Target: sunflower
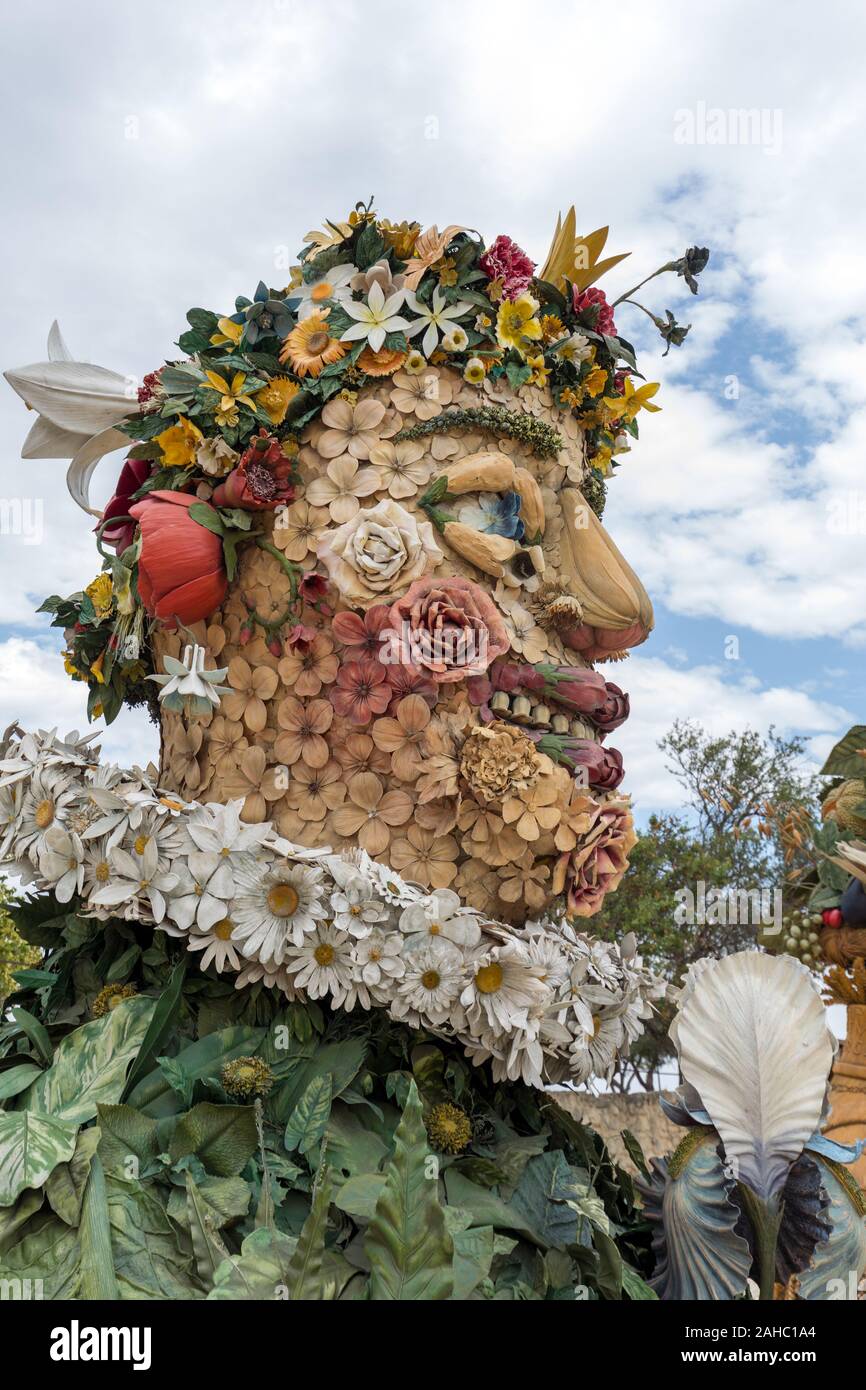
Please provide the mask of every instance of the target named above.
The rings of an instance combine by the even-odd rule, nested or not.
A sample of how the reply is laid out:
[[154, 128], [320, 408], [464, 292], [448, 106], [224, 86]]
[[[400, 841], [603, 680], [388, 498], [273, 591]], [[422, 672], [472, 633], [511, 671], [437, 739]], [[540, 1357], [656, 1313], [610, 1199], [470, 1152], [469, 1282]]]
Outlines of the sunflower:
[[328, 311], [314, 313], [297, 325], [285, 339], [280, 354], [280, 362], [289, 363], [300, 379], [307, 375], [318, 377], [324, 367], [340, 360], [348, 350], [347, 345], [330, 336], [327, 320]]
[[85, 589], [85, 593], [92, 603], [97, 619], [103, 619], [110, 614], [113, 600], [112, 580], [110, 574], [103, 572], [96, 577]]
[[374, 377], [390, 376], [402, 366], [408, 354], [404, 350], [383, 348], [375, 351], [367, 344], [357, 360], [357, 366], [369, 376]]

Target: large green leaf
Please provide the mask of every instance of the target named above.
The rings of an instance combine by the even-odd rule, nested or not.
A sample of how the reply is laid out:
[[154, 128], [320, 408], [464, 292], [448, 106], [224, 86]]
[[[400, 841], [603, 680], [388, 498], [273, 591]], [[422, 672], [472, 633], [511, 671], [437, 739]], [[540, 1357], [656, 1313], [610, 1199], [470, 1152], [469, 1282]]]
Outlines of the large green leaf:
[[[217, 1231], [248, 1214], [253, 1190], [245, 1179], [239, 1176], [224, 1178], [205, 1175], [195, 1182], [197, 1196], [207, 1220], [209, 1229]], [[180, 1226], [190, 1226], [186, 1188], [173, 1188], [168, 1200], [167, 1209], [168, 1216]]]
[[57, 1166], [71, 1158], [75, 1148], [77, 1125], [43, 1115], [24, 1112], [0, 1113], [0, 1207], [11, 1206], [25, 1188], [42, 1186]]
[[190, 1229], [193, 1251], [198, 1275], [206, 1290], [212, 1289], [216, 1271], [228, 1254], [220, 1241], [208, 1209], [191, 1174], [186, 1172], [186, 1195], [187, 1221]]
[[[588, 1212], [577, 1212], [568, 1203], [587, 1196], [587, 1185], [583, 1171], [572, 1167], [561, 1150], [549, 1150], [530, 1161], [509, 1204], [526, 1222], [542, 1245], [562, 1248], [578, 1242], [580, 1230], [580, 1216], [590, 1217]], [[599, 1199], [595, 1199], [602, 1214], [604, 1209]], [[589, 1233], [585, 1231], [584, 1244], [589, 1240]]]
[[129, 1105], [99, 1105], [98, 1118], [100, 1136], [99, 1153], [107, 1172], [128, 1179], [145, 1176], [147, 1168], [156, 1160], [159, 1150], [157, 1122], [142, 1114]]
[[[265, 1036], [265, 1029], [235, 1025], [207, 1035], [182, 1050], [172, 1061], [178, 1071], [188, 1082], [191, 1088], [196, 1081], [217, 1077], [224, 1063], [237, 1057], [250, 1055], [256, 1051]], [[130, 1104], [150, 1116], [159, 1117], [177, 1113], [183, 1105], [162, 1068], [158, 1067], [140, 1080], [127, 1098]]]
[[306, 1301], [321, 1300], [327, 1296], [323, 1278], [323, 1266], [325, 1250], [325, 1239], [331, 1188], [330, 1176], [326, 1167], [317, 1178], [310, 1212], [301, 1231], [296, 1248], [291, 1258], [288, 1273], [288, 1286], [289, 1298], [294, 1301]]
[[332, 1078], [327, 1074], [313, 1079], [302, 1095], [288, 1119], [285, 1132], [284, 1141], [287, 1151], [292, 1152], [296, 1149], [302, 1154], [306, 1154], [318, 1144], [327, 1126], [332, 1102]]
[[274, 1089], [267, 1105], [267, 1115], [279, 1124], [286, 1124], [295, 1107], [313, 1080], [328, 1075], [331, 1079], [331, 1095], [336, 1100], [350, 1084], [364, 1063], [367, 1045], [365, 1038], [353, 1038], [340, 1042], [318, 1044], [314, 1038], [303, 1048], [311, 1054], [301, 1059], [282, 1083]]
[[93, 1154], [83, 1198], [79, 1231], [81, 1258], [81, 1299], [97, 1301], [116, 1301], [120, 1296], [115, 1270], [105, 1174], [98, 1154]]
[[145, 1035], [128, 1074], [120, 1100], [127, 1099], [139, 1081], [153, 1069], [157, 1056], [167, 1041], [181, 1008], [183, 984], [189, 957], [185, 955], [174, 968], [166, 988], [157, 1001]]
[[53, 1054], [53, 1048], [48, 1034], [42, 1023], [27, 1011], [19, 1007], [12, 1007], [11, 1012], [14, 1020], [25, 1034], [36, 1050], [36, 1054], [47, 1067], [51, 1065]]
[[208, 1295], [208, 1300], [265, 1300], [286, 1299], [289, 1265], [297, 1243], [296, 1239], [279, 1231], [263, 1227], [256, 1230], [243, 1241], [240, 1255], [224, 1261], [216, 1271], [213, 1287]]
[[122, 1092], [128, 1066], [137, 1053], [147, 1030], [155, 1005], [154, 999], [138, 996], [123, 1002], [107, 1014], [76, 1029], [62, 1040], [56, 1049], [53, 1065], [35, 1081], [24, 1097], [24, 1108], [75, 1124], [85, 1123], [96, 1115], [98, 1104], [118, 1102]]
[[453, 1300], [466, 1300], [489, 1274], [494, 1252], [494, 1230], [492, 1226], [480, 1226], [454, 1232], [452, 1236], [454, 1249], [453, 1270], [454, 1284], [452, 1296]]
[[[33, 1217], [23, 1230], [21, 1239], [0, 1255], [0, 1280], [21, 1280], [22, 1296], [52, 1300], [76, 1299], [80, 1286], [80, 1250], [78, 1233], [46, 1209]], [[30, 1281], [28, 1294], [26, 1281]]]
[[52, 1209], [63, 1221], [72, 1226], [77, 1226], [81, 1218], [82, 1205], [93, 1159], [101, 1136], [97, 1127], [92, 1127], [79, 1133], [72, 1158], [56, 1167], [45, 1184], [45, 1195]]
[[124, 1300], [149, 1299], [189, 1300], [203, 1298], [204, 1292], [192, 1270], [192, 1257], [180, 1248], [176, 1232], [153, 1186], [107, 1176], [106, 1185], [114, 1265], [120, 1298]]
[[227, 1178], [239, 1174], [257, 1147], [258, 1139], [254, 1108], [250, 1106], [217, 1105], [203, 1101], [179, 1119], [172, 1138], [169, 1150], [171, 1161], [176, 1163], [189, 1154], [195, 1154], [211, 1174]]
[[364, 1247], [371, 1266], [370, 1297], [375, 1300], [442, 1300], [450, 1298], [453, 1286], [452, 1267], [453, 1245], [446, 1229], [443, 1209], [438, 1196], [438, 1161], [429, 1154], [420, 1098], [413, 1079], [395, 1139], [394, 1153], [385, 1173], [386, 1182], [367, 1232]]
[[12, 1098], [28, 1088], [42, 1073], [42, 1069], [29, 1061], [22, 1061], [22, 1063], [0, 1072], [0, 1102]]

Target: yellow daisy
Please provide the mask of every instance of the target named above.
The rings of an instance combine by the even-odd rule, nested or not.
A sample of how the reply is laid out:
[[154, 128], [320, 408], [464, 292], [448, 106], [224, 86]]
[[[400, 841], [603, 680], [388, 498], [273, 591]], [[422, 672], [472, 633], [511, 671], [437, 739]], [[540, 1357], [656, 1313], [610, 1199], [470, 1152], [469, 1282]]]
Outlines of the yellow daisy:
[[328, 311], [314, 313], [297, 325], [286, 338], [280, 353], [280, 362], [288, 362], [299, 378], [303, 378], [307, 375], [318, 377], [324, 367], [340, 360], [348, 350], [348, 346], [330, 335], [327, 319]]
[[254, 400], [268, 415], [272, 423], [276, 426], [283, 422], [290, 402], [300, 389], [299, 385], [285, 377], [275, 377], [264, 387], [255, 393]]
[[194, 462], [197, 448], [203, 441], [204, 435], [193, 422], [180, 415], [176, 424], [163, 431], [155, 437], [162, 452], [162, 465], [168, 467], [188, 467]]
[[522, 353], [528, 342], [539, 340], [542, 335], [542, 326], [534, 316], [538, 306], [537, 301], [527, 292], [513, 301], [503, 301], [498, 309], [496, 328], [497, 340], [502, 348], [513, 347]]

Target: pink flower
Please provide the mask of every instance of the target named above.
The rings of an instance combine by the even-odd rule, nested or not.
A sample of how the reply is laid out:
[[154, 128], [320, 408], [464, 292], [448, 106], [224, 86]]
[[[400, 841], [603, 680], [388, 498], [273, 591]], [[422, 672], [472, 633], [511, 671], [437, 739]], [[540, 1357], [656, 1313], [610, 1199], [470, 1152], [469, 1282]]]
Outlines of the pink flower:
[[374, 659], [378, 658], [382, 650], [383, 641], [382, 632], [390, 626], [390, 610], [388, 605], [374, 605], [362, 616], [354, 612], [341, 612], [335, 616], [332, 625], [332, 634], [346, 648], [351, 659], [356, 660], [363, 657]]
[[419, 695], [432, 707], [436, 703], [438, 696], [437, 686], [434, 680], [418, 667], [402, 665], [391, 665], [386, 668], [387, 677], [392, 693], [391, 707], [389, 712], [393, 712], [400, 701], [410, 695]]
[[502, 280], [502, 297], [507, 300], [514, 300], [528, 288], [536, 266], [521, 248], [508, 236], [499, 235], [485, 252], [478, 264], [490, 280]]
[[[305, 653], [318, 634], [318, 629], [299, 623], [294, 625], [285, 638], [285, 646], [288, 651], [297, 650]], [[282, 649], [275, 654], [283, 655]]]
[[124, 521], [120, 518], [129, 516], [133, 496], [141, 487], [152, 471], [152, 463], [145, 461], [128, 458], [124, 463], [117, 482], [114, 493], [104, 510], [102, 520], [103, 524], [117, 518], [116, 525], [107, 525], [101, 535], [106, 544], [113, 546], [119, 556], [133, 542], [136, 530], [136, 522], [132, 520]]
[[384, 713], [393, 697], [385, 668], [368, 657], [341, 666], [337, 674], [336, 681], [328, 694], [335, 711], [358, 727], [367, 724], [373, 716]]
[[323, 576], [313, 571], [307, 571], [301, 579], [298, 587], [299, 595], [303, 601], [324, 615], [329, 616], [333, 610], [324, 601], [330, 587], [329, 581]]
[[628, 866], [628, 855], [636, 842], [631, 814], [626, 802], [607, 801], [594, 804], [592, 824], [579, 840], [574, 849], [560, 855], [554, 870], [552, 887], [555, 894], [566, 891], [567, 915], [581, 917], [593, 916], [600, 908], [606, 893], [616, 890]]
[[607, 300], [605, 293], [596, 287], [591, 287], [581, 292], [574, 286], [573, 291], [573, 310], [579, 316], [594, 306], [599, 305], [599, 311], [595, 322], [592, 326], [597, 333], [614, 337], [616, 333], [613, 311]]
[[[415, 581], [404, 596], [396, 601], [390, 609], [389, 624], [403, 663], [425, 668], [436, 683], [454, 683], [481, 675], [495, 659], [509, 650], [510, 644], [503, 619], [489, 596], [475, 582], [456, 576], [440, 578], [430, 577]], [[408, 664], [403, 650], [408, 645]]]

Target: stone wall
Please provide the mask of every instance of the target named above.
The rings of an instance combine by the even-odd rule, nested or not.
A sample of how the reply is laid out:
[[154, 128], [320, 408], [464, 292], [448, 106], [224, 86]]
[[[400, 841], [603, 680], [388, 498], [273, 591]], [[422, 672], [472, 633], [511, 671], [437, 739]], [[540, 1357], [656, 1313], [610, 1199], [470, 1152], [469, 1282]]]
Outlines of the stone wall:
[[[627, 1153], [621, 1137], [621, 1130], [629, 1129], [638, 1140], [647, 1159], [667, 1155], [673, 1151], [683, 1136], [684, 1130], [667, 1119], [659, 1103], [659, 1093], [635, 1093], [594, 1096], [576, 1092], [555, 1092], [554, 1097], [572, 1116], [595, 1129], [605, 1140], [615, 1160], [633, 1174], [637, 1171]], [[664, 1092], [669, 1097], [673, 1098], [673, 1092]]]

